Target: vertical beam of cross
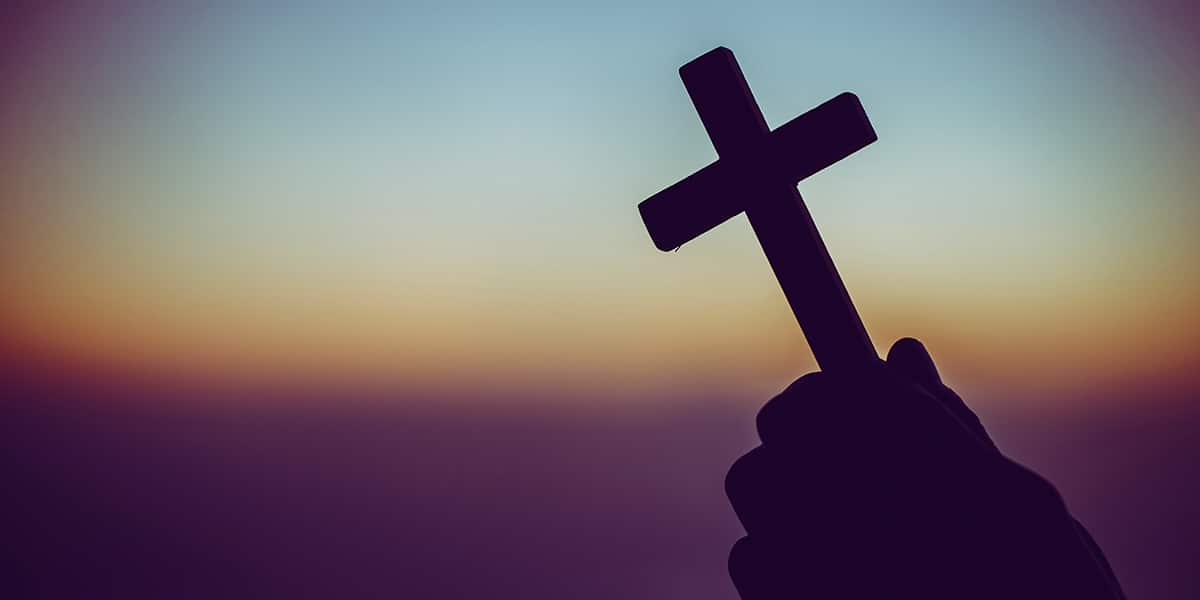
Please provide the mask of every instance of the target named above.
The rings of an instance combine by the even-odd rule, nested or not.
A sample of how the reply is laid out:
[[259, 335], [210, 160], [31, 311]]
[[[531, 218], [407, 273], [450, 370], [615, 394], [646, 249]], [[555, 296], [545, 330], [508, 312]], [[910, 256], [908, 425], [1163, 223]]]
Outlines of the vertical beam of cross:
[[[681, 243], [744, 210], [819, 365], [825, 370], [860, 370], [880, 362], [877, 353], [805, 205], [796, 187], [796, 182], [875, 140], [875, 134], [854, 95], [845, 93], [771, 133], [731, 51], [719, 47], [680, 67], [681, 78], [720, 158], [715, 163], [639, 205], [655, 243], [665, 240]], [[787, 165], [790, 158], [798, 159], [800, 164]], [[785, 151], [796, 156], [779, 156]]]

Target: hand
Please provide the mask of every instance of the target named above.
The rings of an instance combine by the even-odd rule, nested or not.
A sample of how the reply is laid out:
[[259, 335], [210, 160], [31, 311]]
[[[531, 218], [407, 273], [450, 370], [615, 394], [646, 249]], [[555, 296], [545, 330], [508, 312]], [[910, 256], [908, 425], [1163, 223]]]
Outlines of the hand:
[[974, 413], [942, 382], [925, 348], [915, 339], [902, 339], [893, 346], [886, 361], [870, 372], [850, 375], [817, 372], [800, 378], [761, 409], [756, 423], [762, 444], [735, 462], [726, 479], [727, 494], [748, 535], [734, 544], [729, 561], [730, 574], [744, 600], [783, 598], [1124, 598], [1100, 549], [1069, 513], [1057, 491], [1043, 478], [1001, 455]]

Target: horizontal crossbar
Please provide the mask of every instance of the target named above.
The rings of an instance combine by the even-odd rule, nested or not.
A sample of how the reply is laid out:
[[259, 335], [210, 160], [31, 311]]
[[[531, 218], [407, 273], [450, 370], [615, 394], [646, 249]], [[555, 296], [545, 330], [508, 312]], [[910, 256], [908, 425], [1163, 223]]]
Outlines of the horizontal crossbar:
[[747, 200], [763, 185], [793, 185], [875, 141], [877, 137], [857, 96], [849, 92], [845, 92], [782, 125], [766, 136], [761, 147], [749, 149], [741, 155], [723, 157], [640, 203], [639, 208], [644, 222], [656, 247], [665, 251], [673, 250], [745, 210]]

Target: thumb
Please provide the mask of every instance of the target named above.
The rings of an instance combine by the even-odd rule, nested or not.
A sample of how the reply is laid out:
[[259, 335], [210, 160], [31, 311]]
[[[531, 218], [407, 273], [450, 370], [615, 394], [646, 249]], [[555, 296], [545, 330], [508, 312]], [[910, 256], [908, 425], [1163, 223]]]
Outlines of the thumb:
[[913, 338], [906, 337], [895, 342], [888, 353], [886, 361], [890, 368], [923, 387], [928, 391], [936, 395], [943, 386], [940, 376], [931, 357], [921, 342]]
[[943, 384], [932, 358], [922, 343], [914, 338], [902, 338], [894, 343], [888, 353], [886, 361], [888, 368], [918, 385], [934, 397], [968, 429], [981, 439], [984, 444], [996, 448], [994, 444], [978, 417], [963, 401], [959, 396]]

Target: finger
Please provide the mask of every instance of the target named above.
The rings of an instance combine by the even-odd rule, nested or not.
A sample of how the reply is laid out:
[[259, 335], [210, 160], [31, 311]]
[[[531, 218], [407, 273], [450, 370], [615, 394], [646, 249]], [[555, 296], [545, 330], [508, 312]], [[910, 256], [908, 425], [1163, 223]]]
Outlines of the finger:
[[978, 437], [982, 443], [994, 449], [995, 445], [978, 417], [954, 391], [944, 385], [932, 358], [923, 344], [914, 338], [902, 338], [893, 344], [887, 355], [887, 363], [889, 370], [902, 376], [921, 387], [935, 398], [965, 427]]
[[[810, 585], [805, 584], [805, 573], [810, 572], [813, 565], [801, 548], [785, 547], [780, 540], [771, 541], [765, 538], [743, 537], [735, 543], [729, 554], [728, 565], [730, 576], [742, 600], [765, 600], [788, 599], [809, 596], [800, 592], [814, 592]], [[820, 595], [810, 597], [826, 597]]]
[[743, 537], [736, 542], [730, 552], [728, 560], [728, 568], [730, 576], [742, 600], [767, 600], [784, 597], [783, 590], [785, 583], [775, 558], [758, 550], [756, 542], [747, 537]]
[[748, 533], [760, 536], [803, 538], [817, 545], [828, 544], [831, 539], [848, 536], [862, 527], [862, 515], [870, 512], [870, 504], [880, 497], [885, 488], [895, 489], [895, 480], [889, 473], [882, 473], [873, 463], [850, 464], [846, 461], [818, 455], [798, 457], [791, 453], [758, 446], [738, 459], [730, 469], [725, 480], [726, 493], [738, 518]]
[[821, 420], [831, 408], [835, 408], [834, 390], [827, 373], [808, 373], [798, 379], [764, 405], [756, 417], [756, 426], [761, 440], [774, 446], [784, 447], [806, 440], [805, 430], [810, 423]]
[[860, 378], [824, 372], [808, 374], [797, 380], [781, 393], [766, 403], [757, 415], [756, 424], [760, 438], [766, 446], [798, 452], [827, 454], [851, 449], [861, 443], [860, 438], [874, 436], [872, 419], [879, 413], [874, 412], [875, 404], [885, 396], [870, 389], [868, 383], [878, 379], [876, 372]]
[[[870, 542], [853, 546], [849, 544], [822, 545], [796, 539], [763, 537], [751, 535], [738, 540], [731, 550], [728, 562], [729, 573], [742, 600], [765, 600], [807, 598], [895, 598], [899, 583], [896, 566], [905, 566], [904, 556], [876, 556]], [[911, 585], [908, 589], [920, 589]]]
[[781, 462], [759, 445], [741, 457], [732, 465], [725, 478], [725, 490], [736, 515], [747, 533], [765, 533], [769, 531], [778, 534], [786, 530], [796, 530], [796, 521], [803, 511], [796, 501], [798, 497], [794, 479]]

